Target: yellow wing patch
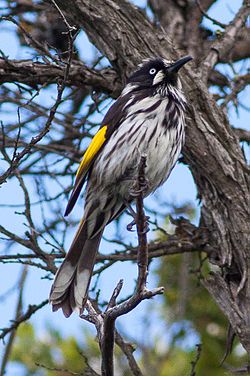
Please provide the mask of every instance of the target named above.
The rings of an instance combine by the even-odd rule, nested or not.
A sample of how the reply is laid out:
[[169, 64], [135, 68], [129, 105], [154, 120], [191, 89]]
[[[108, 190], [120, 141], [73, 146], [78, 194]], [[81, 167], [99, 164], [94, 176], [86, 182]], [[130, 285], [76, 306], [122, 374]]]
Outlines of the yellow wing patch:
[[77, 177], [81, 175], [87, 171], [90, 166], [91, 163], [98, 152], [106, 140], [105, 136], [107, 128], [107, 126], [103, 126], [96, 134], [92, 140], [84, 155], [77, 171], [76, 176]]

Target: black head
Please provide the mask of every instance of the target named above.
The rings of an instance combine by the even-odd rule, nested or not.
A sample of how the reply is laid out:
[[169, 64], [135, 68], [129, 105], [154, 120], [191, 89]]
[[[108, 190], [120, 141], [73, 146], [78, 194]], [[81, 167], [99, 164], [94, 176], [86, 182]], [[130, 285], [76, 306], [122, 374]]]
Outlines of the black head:
[[180, 59], [175, 62], [170, 62], [166, 60], [161, 58], [151, 59], [146, 61], [140, 65], [138, 69], [130, 76], [127, 83], [140, 88], [146, 88], [151, 87], [156, 88], [159, 86], [165, 86], [169, 85], [173, 86], [177, 86], [178, 82], [178, 77], [177, 77], [179, 69], [185, 64], [193, 58], [189, 56], [187, 56]]

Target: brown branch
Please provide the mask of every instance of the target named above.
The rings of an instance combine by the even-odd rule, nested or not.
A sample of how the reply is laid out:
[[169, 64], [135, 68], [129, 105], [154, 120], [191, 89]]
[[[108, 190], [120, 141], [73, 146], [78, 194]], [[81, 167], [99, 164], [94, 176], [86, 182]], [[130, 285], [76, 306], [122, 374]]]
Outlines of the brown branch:
[[[28, 240], [24, 239], [20, 237], [14, 233], [6, 229], [4, 226], [0, 225], [0, 233], [4, 234], [6, 236], [12, 241], [18, 243], [27, 248], [33, 250], [33, 248], [32, 243]], [[11, 260], [12, 256], [10, 255], [3, 255], [5, 256], [0, 256], [0, 260], [6, 260], [10, 257]]]
[[225, 28], [227, 25], [222, 23], [215, 19], [209, 16], [203, 8], [200, 1], [198, 0], [196, 0], [196, 2], [200, 11], [203, 16], [209, 20], [214, 24], [221, 27], [221, 28]]
[[[170, 255], [186, 253], [201, 252], [207, 253], [212, 257], [216, 257], [217, 251], [209, 246], [209, 235], [206, 229], [196, 227], [183, 218], [179, 218], [175, 223], [176, 227], [175, 234], [171, 235], [167, 235], [168, 237], [166, 241], [154, 242], [148, 244], [148, 258], [151, 259]], [[111, 261], [115, 262], [120, 261], [137, 261], [138, 247], [131, 247], [124, 244], [124, 249], [121, 251], [117, 251], [111, 254], [97, 254], [97, 262]], [[23, 254], [0, 255], [0, 262], [6, 262], [9, 260], [20, 262], [20, 260], [30, 260], [38, 258], [40, 256], [33, 254]], [[31, 242], [19, 237], [0, 226], [0, 232], [4, 233], [10, 239], [32, 250], [33, 248]], [[47, 257], [54, 261], [55, 260], [63, 259], [66, 255], [62, 252], [58, 253], [53, 253], [47, 254]]]
[[143, 375], [133, 355], [134, 350], [135, 352], [135, 348], [131, 343], [124, 341], [124, 340], [120, 334], [115, 330], [115, 341], [117, 345], [118, 345], [125, 355], [128, 361], [130, 368], [131, 371], [134, 376], [143, 376]]
[[[18, 299], [16, 307], [15, 317], [14, 321], [17, 321], [20, 316], [22, 310], [23, 300], [23, 294], [24, 286], [27, 276], [27, 274], [28, 270], [26, 266], [24, 266], [21, 273], [20, 279], [18, 283], [18, 287], [19, 293]], [[2, 359], [1, 367], [0, 371], [0, 375], [4, 375], [5, 373], [5, 369], [9, 359], [14, 342], [16, 331], [17, 330], [13, 329], [9, 337]]]
[[141, 59], [156, 55], [163, 56], [167, 54], [169, 50], [168, 38], [157, 30], [147, 18], [132, 4], [124, 0], [117, 2], [113, 0], [105, 3], [105, 8], [102, 0], [97, 0], [94, 2], [91, 0], [82, 0], [77, 2], [73, 1], [67, 2], [63, 0], [56, 0], [57, 5], [63, 10], [64, 14], [75, 18], [78, 25], [84, 29], [92, 43], [106, 56], [116, 69], [124, 83], [128, 73], [130, 73], [134, 70], [135, 62], [140, 63]]
[[[22, 24], [17, 21], [14, 17], [8, 16], [2, 16], [1, 18], [0, 16], [0, 21], [8, 21], [12, 23], [16, 26], [18, 27], [18, 28], [25, 37], [28, 46], [34, 49], [37, 53], [42, 55], [45, 60], [48, 60], [48, 56], [52, 61], [56, 58], [52, 55], [46, 45], [41, 43], [30, 34], [22, 25]], [[2, 52], [1, 55], [3, 55], [5, 59], [6, 58], [3, 54]]]
[[234, 132], [239, 139], [239, 141], [243, 142], [247, 142], [249, 145], [250, 141], [250, 131], [245, 129], [237, 128], [233, 128]]
[[196, 347], [196, 356], [194, 360], [194, 361], [191, 362], [191, 371], [190, 376], [196, 376], [196, 372], [195, 369], [201, 356], [202, 346], [201, 344], [197, 344]]
[[38, 244], [37, 238], [37, 234], [35, 230], [35, 226], [32, 218], [31, 211], [31, 207], [29, 194], [23, 179], [18, 170], [17, 171], [16, 169], [15, 174], [19, 182], [20, 186], [23, 191], [24, 196], [25, 208], [24, 214], [27, 220], [29, 229], [29, 233], [27, 230], [26, 234], [29, 240], [32, 245], [32, 248], [35, 254], [44, 261], [45, 259], [46, 261], [46, 253], [42, 251]]
[[[31, 60], [7, 60], [0, 57], [0, 83], [11, 82], [16, 82], [28, 85], [35, 88], [39, 85], [48, 85], [53, 83], [57, 83], [58, 79], [64, 79], [65, 65], [63, 62], [54, 63], [45, 62], [47, 63], [34, 62]], [[65, 82], [65, 86], [70, 86], [81, 87], [86, 86], [95, 90], [105, 92], [113, 97], [117, 97], [121, 90], [121, 83], [117, 74], [112, 68], [106, 68], [99, 71], [94, 69], [89, 68], [85, 65], [77, 61], [73, 61], [68, 75]]]
[[236, 77], [233, 81], [232, 84], [232, 88], [231, 93], [226, 96], [221, 106], [222, 108], [226, 107], [229, 102], [236, 100], [238, 95], [246, 86], [250, 84], [250, 73], [247, 73], [247, 74], [240, 76]]
[[[148, 255], [149, 259], [178, 254], [186, 253], [201, 252], [205, 252], [211, 254], [212, 250], [210, 250], [208, 245], [205, 241], [203, 244], [197, 242], [197, 246], [195, 243], [191, 243], [187, 240], [179, 240], [173, 235], [173, 240], [169, 240], [162, 242], [156, 243], [152, 243], [148, 245]], [[137, 260], [137, 248], [128, 247], [128, 250], [119, 252], [112, 253], [107, 255], [98, 253], [97, 257], [97, 262], [110, 261], [133, 261]], [[23, 254], [19, 254], [5, 255], [0, 255], [0, 261], [16, 260], [16, 262], [27, 259], [27, 260], [32, 259], [40, 258], [39, 256], [31, 254]], [[51, 254], [46, 254], [52, 259], [62, 259], [66, 256], [62, 253], [55, 253]], [[33, 250], [31, 243], [26, 245], [25, 240], [17, 237], [12, 240], [25, 246], [30, 245], [27, 247]], [[15, 234], [8, 233], [11, 237]]]
[[53, 0], [51, 0], [51, 1], [55, 7], [62, 18], [68, 30], [68, 32], [71, 32], [77, 30], [77, 27], [73, 25], [73, 26], [70, 25], [67, 20], [61, 9], [58, 7], [57, 3]]
[[115, 321], [118, 317], [127, 313], [133, 309], [143, 300], [163, 292], [164, 288], [155, 289], [155, 291], [148, 291], [146, 288], [146, 282], [148, 270], [148, 253], [147, 238], [145, 228], [147, 223], [143, 207], [143, 191], [145, 188], [146, 183], [145, 178], [146, 156], [142, 156], [140, 162], [138, 170], [138, 179], [135, 186], [136, 202], [136, 207], [137, 211], [136, 216], [136, 224], [139, 244], [137, 260], [138, 270], [138, 274], [135, 294], [129, 299], [119, 305], [116, 305], [116, 300], [121, 290], [123, 282], [119, 282], [113, 293], [103, 319], [103, 324], [101, 334], [99, 337], [99, 341], [102, 354], [102, 376], [113, 376], [114, 372], [113, 367], [113, 354], [115, 335]]
[[[131, 371], [134, 376], [143, 376], [143, 375], [133, 355], [135, 348], [129, 343], [124, 341], [122, 337], [114, 327], [112, 323], [112, 325], [109, 329], [113, 329], [115, 334], [114, 339], [115, 343], [118, 345], [125, 355], [128, 361]], [[96, 328], [98, 334], [99, 344], [104, 334], [103, 332], [104, 324], [104, 316], [107, 311], [103, 314], [97, 305], [95, 301], [88, 300], [86, 304], [86, 308], [88, 312], [88, 315], [82, 315], [81, 317], [86, 320], [94, 324]], [[119, 281], [113, 293], [111, 298], [112, 302], [110, 301], [108, 306], [111, 307], [116, 304], [115, 299], [118, 295], [122, 287], [122, 281]], [[113, 361], [112, 354], [109, 352], [107, 355], [109, 356], [108, 361], [109, 370], [107, 371], [113, 372]], [[109, 350], [112, 344], [113, 347], [113, 342], [107, 344], [103, 343], [103, 347], [104, 346], [108, 347], [104, 350]], [[106, 373], [102, 373], [102, 376], [106, 375]], [[112, 375], [112, 373], [107, 373], [107, 375]]]
[[148, 229], [148, 225], [143, 206], [143, 189], [145, 189], [146, 182], [145, 179], [146, 159], [146, 155], [142, 155], [138, 171], [138, 179], [136, 189], [136, 191], [140, 192], [136, 200], [136, 212], [137, 216], [136, 223], [138, 239], [137, 266], [138, 264], [138, 277], [136, 291], [138, 294], [143, 293], [146, 288], [146, 283], [148, 271], [148, 245], [146, 233]]
[[[146, 282], [148, 270], [148, 251], [146, 226], [147, 222], [143, 207], [143, 193], [147, 184], [145, 178], [146, 156], [142, 156], [139, 164], [137, 181], [131, 192], [136, 198], [136, 205], [137, 211], [135, 220], [137, 229], [138, 241], [139, 245], [137, 258], [138, 272], [136, 287], [134, 294], [128, 299], [117, 305], [116, 300], [122, 288], [123, 282], [122, 280], [118, 283], [110, 299], [109, 303], [105, 312], [102, 315], [99, 310], [94, 307], [92, 303], [89, 300], [86, 305], [88, 312], [87, 316], [82, 315], [81, 317], [95, 324], [97, 330], [100, 348], [102, 356], [102, 376], [114, 376], [113, 355], [115, 336], [115, 321], [118, 317], [131, 311], [140, 303], [145, 299], [149, 299], [158, 294], [161, 294], [165, 291], [163, 287], [147, 290], [146, 286]], [[135, 375], [142, 375], [136, 371], [138, 371], [138, 367], [134, 367]]]
[[27, 154], [31, 152], [33, 146], [35, 145], [49, 132], [50, 128], [52, 122], [57, 109], [61, 102], [62, 98], [62, 94], [65, 86], [60, 83], [58, 83], [58, 94], [55, 103], [51, 109], [48, 119], [42, 131], [32, 138], [28, 145], [24, 147], [22, 151], [16, 155], [11, 164], [11, 165], [4, 174], [0, 176], [0, 184], [4, 183], [6, 180], [18, 166], [23, 157], [27, 155]]
[[230, 372], [231, 375], [240, 376], [240, 375], [244, 375], [248, 376], [250, 372], [250, 367], [249, 363], [246, 363], [239, 367], [233, 367], [230, 365], [226, 364], [222, 367], [226, 369], [226, 371]]
[[218, 0], [200, 0], [200, 3], [203, 9], [206, 11]]
[[220, 72], [214, 69], [213, 69], [210, 74], [208, 80], [208, 84], [209, 86], [214, 85], [218, 86], [222, 88], [230, 85], [230, 80], [224, 75]]
[[237, 296], [237, 286], [232, 282], [230, 286], [228, 285], [219, 273], [210, 273], [210, 277], [205, 280], [201, 280], [202, 283], [214, 298], [217, 304], [221, 309], [227, 317], [230, 323], [235, 334], [239, 337], [240, 341], [244, 344], [245, 349], [249, 352], [250, 346], [250, 330], [249, 323], [245, 321], [249, 316], [247, 315], [249, 311], [249, 297], [236, 303], [234, 296]]
[[[230, 52], [230, 56], [229, 57], [232, 62], [233, 62], [248, 58], [250, 57], [250, 42], [249, 44], [250, 36], [250, 28], [246, 26], [242, 31], [237, 37], [237, 41]], [[223, 56], [221, 60], [222, 62], [226, 63], [228, 60], [228, 56]]]
[[[37, 366], [42, 368], [48, 371], [56, 372], [56, 373], [68, 375], [73, 376], [83, 376], [83, 373], [82, 373], [71, 371], [68, 369], [56, 367], [50, 367], [46, 365], [39, 363], [35, 363], [36, 365]], [[86, 366], [89, 367], [85, 370], [84, 371], [84, 376], [101, 376], [93, 370], [89, 365]]]
[[240, 32], [245, 25], [247, 17], [249, 16], [250, 7], [249, 0], [244, 0], [242, 5], [232, 22], [226, 27], [224, 31], [216, 40], [210, 47], [210, 51], [207, 55], [203, 63], [204, 71], [204, 78], [207, 79], [212, 69], [218, 61], [222, 59], [226, 55], [228, 54], [234, 45], [237, 37]]
[[73, 39], [70, 33], [68, 34], [69, 42], [69, 54], [68, 59], [64, 68], [63, 81], [57, 80], [57, 97], [55, 102], [51, 109], [47, 120], [44, 127], [41, 132], [39, 132], [36, 136], [32, 138], [29, 144], [18, 154], [14, 151], [13, 159], [12, 159], [10, 167], [5, 172], [0, 178], [0, 184], [6, 181], [6, 180], [18, 166], [23, 157], [24, 157], [31, 152], [33, 146], [43, 139], [44, 137], [49, 131], [57, 110], [62, 101], [62, 97], [66, 84], [69, 73], [72, 60], [73, 52]]

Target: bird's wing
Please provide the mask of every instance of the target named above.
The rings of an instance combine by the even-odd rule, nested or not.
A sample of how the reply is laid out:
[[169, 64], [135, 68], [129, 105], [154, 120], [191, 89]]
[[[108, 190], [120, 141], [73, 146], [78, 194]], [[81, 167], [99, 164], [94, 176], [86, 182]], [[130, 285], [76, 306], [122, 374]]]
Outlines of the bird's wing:
[[106, 140], [107, 126], [102, 126], [99, 130], [95, 135], [85, 153], [81, 161], [77, 171], [74, 186], [69, 200], [66, 208], [65, 215], [66, 217], [70, 213], [74, 206], [76, 202], [86, 178], [90, 168], [92, 165], [101, 148], [104, 144]]
[[126, 102], [127, 98], [121, 95], [117, 100], [110, 108], [107, 113], [103, 120], [101, 127], [92, 140], [83, 157], [78, 168], [74, 185], [70, 198], [65, 211], [65, 216], [67, 216], [72, 210], [77, 200], [84, 183], [92, 165], [99, 154], [103, 146], [113, 133], [115, 129], [119, 126], [124, 115], [124, 106]]

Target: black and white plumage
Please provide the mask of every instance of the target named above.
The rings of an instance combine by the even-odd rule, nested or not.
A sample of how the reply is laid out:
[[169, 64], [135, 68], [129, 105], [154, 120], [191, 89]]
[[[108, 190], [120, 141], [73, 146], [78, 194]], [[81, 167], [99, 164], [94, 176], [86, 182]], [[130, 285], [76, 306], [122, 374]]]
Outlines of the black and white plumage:
[[93, 139], [83, 158], [78, 170], [74, 187], [65, 214], [69, 215], [87, 178], [87, 183], [85, 199], [84, 215], [69, 251], [57, 273], [50, 294], [50, 301], [55, 311], [61, 307], [66, 318], [73, 312], [76, 308], [80, 314], [83, 310], [94, 265], [102, 234], [106, 225], [123, 212], [126, 207], [125, 203], [132, 203], [131, 189], [138, 176], [138, 166], [142, 155], [147, 155], [145, 173], [148, 184], [145, 196], [156, 190], [167, 179], [179, 156], [184, 140], [185, 117], [184, 119], [186, 102], [178, 75], [179, 69], [192, 58], [188, 56], [173, 63], [160, 58], [148, 60], [142, 63], [128, 81], [117, 101], [112, 105], [104, 118], [100, 129]]

